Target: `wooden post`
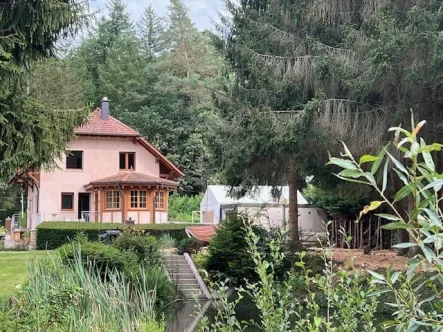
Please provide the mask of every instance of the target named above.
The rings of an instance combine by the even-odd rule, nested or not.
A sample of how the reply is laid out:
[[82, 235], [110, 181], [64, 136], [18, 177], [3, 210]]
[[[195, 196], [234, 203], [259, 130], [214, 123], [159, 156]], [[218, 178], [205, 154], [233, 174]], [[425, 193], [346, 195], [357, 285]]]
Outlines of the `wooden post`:
[[12, 219], [8, 216], [5, 220], [5, 226], [6, 232], [10, 232], [12, 229]]
[[152, 223], [154, 223], [155, 219], [155, 209], [154, 205], [155, 193], [155, 189], [151, 189], [153, 190], [148, 191], [147, 203], [147, 207], [150, 212], [150, 218], [149, 222]]

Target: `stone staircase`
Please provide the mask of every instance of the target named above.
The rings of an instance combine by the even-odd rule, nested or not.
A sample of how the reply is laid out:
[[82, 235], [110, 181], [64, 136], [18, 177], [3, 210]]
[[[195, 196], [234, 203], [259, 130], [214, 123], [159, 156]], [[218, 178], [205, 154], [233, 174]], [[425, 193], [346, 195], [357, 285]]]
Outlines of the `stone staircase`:
[[164, 264], [169, 277], [182, 293], [187, 300], [193, 300], [195, 295], [199, 299], [211, 299], [210, 295], [202, 279], [189, 255], [185, 253], [184, 255], [169, 254], [164, 256]]

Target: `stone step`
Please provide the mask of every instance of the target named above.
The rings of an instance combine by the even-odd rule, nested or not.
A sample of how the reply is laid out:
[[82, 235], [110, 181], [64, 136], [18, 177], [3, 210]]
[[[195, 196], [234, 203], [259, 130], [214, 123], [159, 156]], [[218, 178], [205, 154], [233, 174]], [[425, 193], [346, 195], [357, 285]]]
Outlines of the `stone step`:
[[179, 268], [171, 268], [167, 270], [169, 271], [177, 273], [192, 273], [192, 269], [191, 271], [190, 267], [183, 267]]
[[179, 286], [192, 286], [199, 287], [198, 282], [194, 279], [188, 279], [182, 280], [184, 279], [179, 279], [178, 282]]

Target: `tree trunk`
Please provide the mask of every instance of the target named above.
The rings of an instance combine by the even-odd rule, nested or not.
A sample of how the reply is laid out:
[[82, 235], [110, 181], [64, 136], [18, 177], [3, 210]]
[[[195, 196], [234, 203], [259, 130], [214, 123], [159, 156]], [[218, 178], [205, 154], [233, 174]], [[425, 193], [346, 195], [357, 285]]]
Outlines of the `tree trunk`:
[[291, 159], [289, 163], [289, 174], [288, 178], [289, 194], [289, 214], [290, 236], [290, 245], [291, 249], [295, 250], [299, 250], [302, 248], [300, 238], [299, 228], [298, 221], [298, 202], [297, 191], [298, 187], [297, 182], [297, 168], [295, 162]]

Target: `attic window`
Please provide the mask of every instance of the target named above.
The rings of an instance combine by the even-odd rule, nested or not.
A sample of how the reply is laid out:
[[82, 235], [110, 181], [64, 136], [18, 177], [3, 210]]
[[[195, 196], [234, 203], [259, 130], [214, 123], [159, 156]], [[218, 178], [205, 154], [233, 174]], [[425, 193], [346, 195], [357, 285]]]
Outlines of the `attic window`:
[[66, 168], [69, 169], [83, 169], [83, 151], [69, 151], [66, 157]]
[[132, 169], [135, 170], [135, 153], [131, 152], [120, 152], [119, 157], [119, 166], [120, 170], [128, 170]]

